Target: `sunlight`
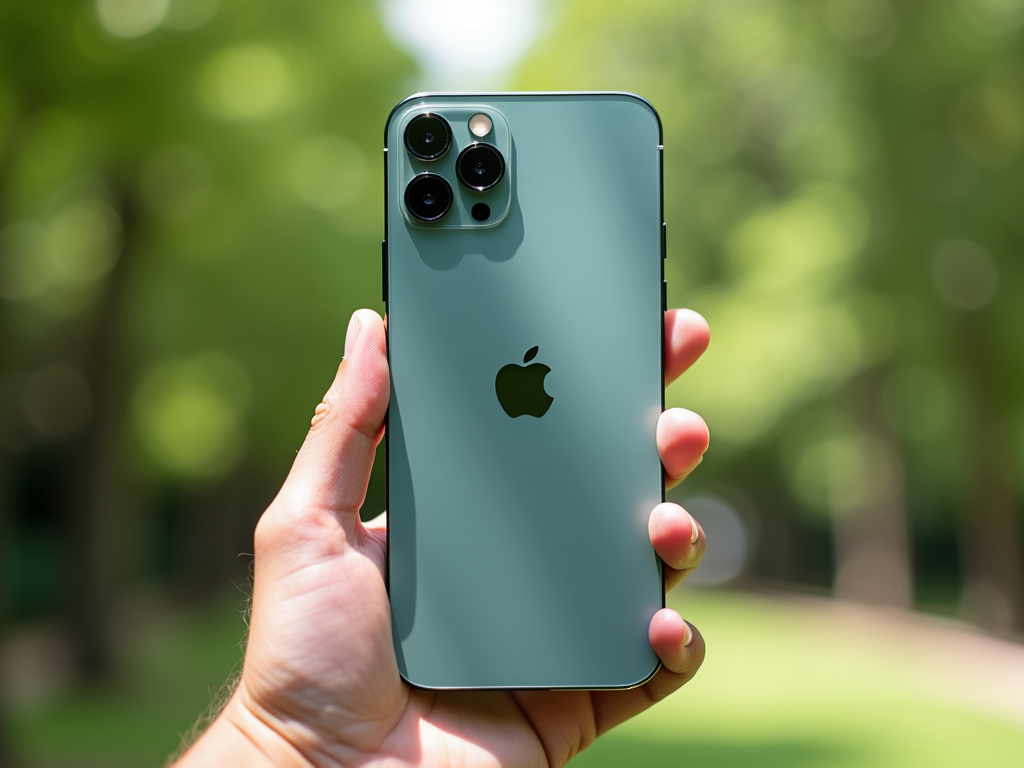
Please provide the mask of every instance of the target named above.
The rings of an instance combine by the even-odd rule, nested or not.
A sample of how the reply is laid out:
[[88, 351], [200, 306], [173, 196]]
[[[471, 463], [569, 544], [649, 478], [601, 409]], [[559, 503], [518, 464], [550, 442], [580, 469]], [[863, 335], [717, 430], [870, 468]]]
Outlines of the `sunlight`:
[[424, 72], [424, 87], [432, 90], [496, 89], [502, 86], [507, 75], [536, 38], [541, 26], [542, 10], [540, 0], [493, 0], [483, 3], [466, 0], [384, 0], [383, 15], [387, 31], [394, 41], [416, 58]]

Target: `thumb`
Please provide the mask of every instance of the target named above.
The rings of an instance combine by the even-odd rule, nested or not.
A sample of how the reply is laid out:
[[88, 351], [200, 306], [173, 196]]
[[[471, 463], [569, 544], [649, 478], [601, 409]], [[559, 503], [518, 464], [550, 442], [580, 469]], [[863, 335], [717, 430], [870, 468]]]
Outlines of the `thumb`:
[[381, 317], [374, 310], [360, 309], [352, 315], [346, 335], [345, 354], [333, 382], [313, 416], [311, 427], [282, 488], [279, 500], [293, 511], [315, 508], [356, 515], [364, 500], [377, 445], [383, 436], [385, 415], [390, 396], [385, 327]]

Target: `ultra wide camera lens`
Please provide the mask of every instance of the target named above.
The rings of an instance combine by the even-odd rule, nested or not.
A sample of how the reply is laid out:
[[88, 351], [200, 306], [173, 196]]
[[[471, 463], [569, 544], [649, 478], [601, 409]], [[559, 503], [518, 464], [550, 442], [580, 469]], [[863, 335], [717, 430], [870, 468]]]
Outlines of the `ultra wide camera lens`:
[[491, 145], [484, 143], [473, 143], [465, 148], [460, 154], [456, 162], [456, 173], [460, 182], [469, 189], [481, 192], [492, 188], [498, 184], [504, 176], [505, 168], [505, 161], [498, 149]]
[[449, 125], [443, 117], [430, 113], [422, 113], [413, 118], [406, 127], [404, 137], [405, 145], [410, 153], [421, 160], [430, 161], [438, 159], [445, 155], [451, 146], [452, 142], [452, 133]]
[[414, 177], [407, 187], [404, 196], [406, 206], [411, 215], [420, 221], [427, 222], [438, 221], [448, 213], [452, 205], [453, 199], [453, 191], [450, 185], [443, 177], [429, 173], [424, 173]]

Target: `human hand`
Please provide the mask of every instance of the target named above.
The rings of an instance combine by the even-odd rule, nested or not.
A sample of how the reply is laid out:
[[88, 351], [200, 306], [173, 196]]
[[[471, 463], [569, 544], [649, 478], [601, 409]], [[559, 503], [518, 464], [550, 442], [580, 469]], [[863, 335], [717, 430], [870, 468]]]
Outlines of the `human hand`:
[[[178, 763], [179, 768], [210, 765], [341, 766], [561, 766], [605, 731], [645, 710], [692, 679], [704, 657], [704, 642], [697, 631], [670, 608], [657, 612], [650, 623], [649, 640], [663, 665], [650, 681], [635, 689], [616, 691], [429, 691], [410, 687], [400, 678], [394, 652], [385, 580], [386, 516], [365, 523], [359, 519], [376, 448], [383, 435], [389, 385], [384, 322], [375, 312], [364, 310], [354, 313], [347, 332], [345, 356], [281, 491], [260, 519], [255, 532], [255, 576], [250, 627], [242, 675], [236, 691], [215, 722]], [[680, 506], [665, 502], [653, 510], [648, 524], [653, 547], [665, 563], [665, 587], [670, 590], [698, 564], [707, 543], [699, 526]], [[703, 419], [687, 410], [671, 408], [660, 416], [656, 440], [669, 487], [681, 481], [700, 461], [710, 439]], [[666, 386], [688, 368], [705, 350], [710, 335], [704, 318], [685, 309], [665, 313]]]

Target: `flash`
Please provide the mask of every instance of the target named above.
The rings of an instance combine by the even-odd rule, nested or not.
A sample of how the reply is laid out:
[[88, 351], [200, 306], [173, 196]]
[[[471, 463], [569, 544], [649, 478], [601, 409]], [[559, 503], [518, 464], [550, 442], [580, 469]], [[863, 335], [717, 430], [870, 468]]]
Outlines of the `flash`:
[[469, 121], [469, 130], [476, 136], [481, 138], [489, 134], [493, 127], [492, 120], [485, 114], [479, 113], [472, 116]]

